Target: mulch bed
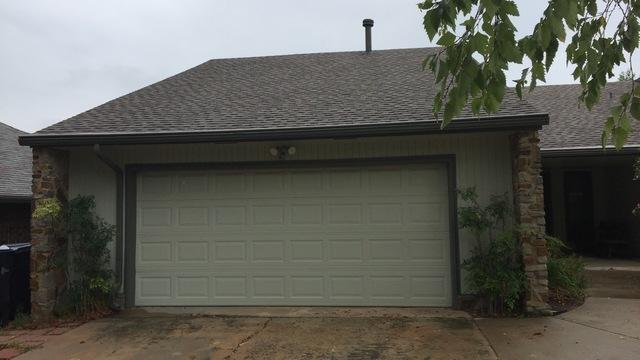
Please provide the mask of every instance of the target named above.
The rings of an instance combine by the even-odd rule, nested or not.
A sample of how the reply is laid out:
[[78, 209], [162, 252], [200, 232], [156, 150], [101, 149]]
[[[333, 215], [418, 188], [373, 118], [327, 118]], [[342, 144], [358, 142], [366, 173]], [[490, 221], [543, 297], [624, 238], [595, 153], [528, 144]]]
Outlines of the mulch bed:
[[563, 313], [567, 311], [571, 310], [580, 306], [584, 303], [586, 297], [576, 298], [571, 296], [565, 291], [561, 289], [549, 289], [549, 297], [548, 302], [552, 309], [558, 313]]

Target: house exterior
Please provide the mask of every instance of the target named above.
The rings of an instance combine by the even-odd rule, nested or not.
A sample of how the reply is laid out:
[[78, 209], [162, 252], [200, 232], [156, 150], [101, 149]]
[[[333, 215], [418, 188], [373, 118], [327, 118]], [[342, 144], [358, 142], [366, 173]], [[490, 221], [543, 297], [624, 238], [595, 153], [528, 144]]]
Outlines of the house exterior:
[[31, 151], [27, 148], [20, 146], [18, 142], [18, 137], [26, 133], [0, 122], [0, 244], [29, 242], [30, 236], [31, 196]]
[[631, 213], [640, 200], [640, 183], [634, 180], [633, 168], [640, 150], [640, 134], [635, 123], [626, 146], [618, 151], [611, 146], [603, 149], [600, 135], [606, 120], [610, 115], [611, 107], [617, 105], [621, 94], [629, 90], [632, 84], [628, 82], [610, 82], [603, 91], [601, 101], [590, 111], [577, 101], [582, 90], [580, 84], [543, 86], [528, 95], [527, 100], [542, 111], [549, 112], [550, 123], [540, 131], [545, 193], [545, 206], [547, 233], [563, 239], [579, 254], [595, 257], [619, 257], [627, 258], [640, 257], [640, 219]]
[[[473, 247], [473, 236], [458, 229], [456, 189], [475, 185], [483, 201], [493, 194], [507, 193], [515, 205], [516, 220], [534, 230], [523, 238], [530, 308], [544, 305], [547, 289], [543, 197], [538, 132], [548, 121], [548, 115], [508, 94], [499, 114], [476, 116], [464, 112], [443, 131], [431, 112], [435, 92], [433, 75], [420, 69], [421, 60], [436, 49], [406, 49], [213, 60], [22, 138], [21, 143], [33, 149], [34, 167], [33, 186], [35, 202], [55, 196], [63, 201], [78, 194], [95, 196], [98, 213], [119, 229], [112, 250], [113, 269], [126, 306], [175, 305], [233, 305], [456, 306], [465, 290], [459, 267]], [[32, 225], [33, 249], [32, 298], [34, 315], [46, 315], [51, 311], [58, 282], [41, 264], [51, 255], [52, 237], [47, 227], [35, 220]]]

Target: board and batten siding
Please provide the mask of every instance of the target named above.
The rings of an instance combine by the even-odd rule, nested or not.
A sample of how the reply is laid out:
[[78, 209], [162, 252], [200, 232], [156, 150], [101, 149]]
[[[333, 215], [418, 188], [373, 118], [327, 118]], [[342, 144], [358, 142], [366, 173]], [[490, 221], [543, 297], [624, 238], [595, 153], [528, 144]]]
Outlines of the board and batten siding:
[[[456, 181], [458, 188], [476, 186], [481, 202], [486, 202], [491, 195], [507, 193], [512, 198], [512, 176], [509, 137], [509, 132], [496, 133], [452, 134], [380, 137], [348, 139], [306, 140], [220, 144], [203, 143], [199, 144], [144, 145], [128, 146], [103, 146], [103, 152], [122, 166], [130, 164], [267, 161], [275, 160], [268, 150], [274, 146], [285, 145], [296, 147], [296, 154], [290, 159], [299, 160], [315, 160], [373, 158], [436, 155], [456, 155]], [[98, 159], [91, 148], [71, 148], [70, 153], [70, 172], [69, 176], [70, 196], [83, 195], [93, 195], [96, 199], [97, 213], [110, 223], [115, 223], [116, 212], [115, 203], [115, 194], [116, 190], [113, 172]], [[459, 235], [461, 259], [465, 259], [473, 248], [474, 240], [470, 233], [460, 230]]]

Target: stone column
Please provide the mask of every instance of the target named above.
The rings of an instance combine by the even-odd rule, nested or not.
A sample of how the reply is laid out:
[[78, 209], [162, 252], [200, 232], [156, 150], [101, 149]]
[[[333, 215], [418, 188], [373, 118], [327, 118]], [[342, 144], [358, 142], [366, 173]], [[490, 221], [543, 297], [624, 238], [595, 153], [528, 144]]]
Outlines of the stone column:
[[[31, 271], [30, 275], [31, 297], [31, 314], [34, 319], [41, 319], [50, 317], [60, 290], [65, 281], [63, 269], [56, 269], [52, 267], [52, 262], [57, 250], [64, 247], [66, 240], [52, 231], [52, 227], [47, 222], [42, 220], [32, 219], [31, 226]], [[56, 198], [64, 205], [68, 199], [68, 152], [46, 148], [33, 148], [33, 170], [32, 181], [33, 203], [34, 208], [44, 199]]]
[[513, 175], [514, 207], [516, 220], [523, 228], [521, 238], [524, 267], [528, 283], [527, 300], [527, 312], [532, 313], [546, 312], [548, 308], [548, 289], [547, 252], [545, 236], [545, 224], [544, 201], [541, 159], [539, 145], [539, 139], [537, 131], [515, 133], [511, 138], [511, 148], [513, 163]]

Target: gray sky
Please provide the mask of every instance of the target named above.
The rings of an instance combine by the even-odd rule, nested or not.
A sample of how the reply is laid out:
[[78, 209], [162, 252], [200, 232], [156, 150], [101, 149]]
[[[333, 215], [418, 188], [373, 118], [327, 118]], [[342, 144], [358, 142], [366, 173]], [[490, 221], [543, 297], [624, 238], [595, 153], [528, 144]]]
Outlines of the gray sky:
[[[298, 0], [262, 1], [254, 0], [68, 0], [62, 1], [30, 0], [26, 1], [3, 1], [0, 6], [0, 121], [26, 131], [35, 131], [122, 95], [214, 58], [238, 57], [318, 52], [360, 50], [364, 44], [361, 20], [367, 17], [374, 18], [373, 49], [421, 47], [430, 45], [421, 24], [422, 18], [416, 6], [417, 0], [326, 0], [320, 1]], [[516, 24], [520, 31], [529, 32], [542, 13], [546, 1], [518, 0], [522, 16]], [[564, 65], [564, 54], [561, 50], [547, 81], [552, 84], [572, 82], [571, 71]], [[517, 78], [522, 67], [510, 69], [509, 79]]]

